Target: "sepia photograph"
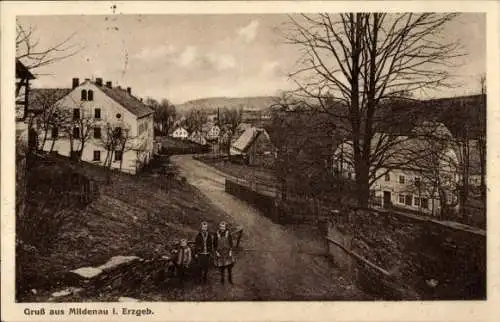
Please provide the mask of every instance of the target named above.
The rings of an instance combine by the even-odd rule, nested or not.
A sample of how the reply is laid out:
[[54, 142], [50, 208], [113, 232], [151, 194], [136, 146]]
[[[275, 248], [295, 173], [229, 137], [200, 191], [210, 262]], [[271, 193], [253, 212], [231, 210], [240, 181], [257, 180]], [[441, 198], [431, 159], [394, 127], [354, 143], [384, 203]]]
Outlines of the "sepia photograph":
[[[114, 315], [107, 308], [71, 306], [83, 302], [131, 302], [365, 301], [487, 301], [487, 201], [489, 197], [487, 165], [487, 21], [485, 12], [383, 12], [375, 11], [251, 13], [120, 14], [115, 4], [104, 14], [16, 15], [15, 27], [15, 126], [15, 256], [13, 264], [16, 303], [66, 303], [63, 315]], [[23, 311], [33, 319], [47, 314], [47, 310], [38, 306]]]

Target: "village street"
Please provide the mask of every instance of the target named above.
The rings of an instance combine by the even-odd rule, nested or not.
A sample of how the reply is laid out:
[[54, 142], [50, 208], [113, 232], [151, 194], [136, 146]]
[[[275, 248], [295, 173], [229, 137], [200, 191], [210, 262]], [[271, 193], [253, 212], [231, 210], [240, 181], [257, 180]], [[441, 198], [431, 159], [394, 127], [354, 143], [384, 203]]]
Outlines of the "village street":
[[340, 300], [356, 300], [367, 299], [366, 295], [359, 290], [334, 267], [324, 255], [324, 246], [320, 238], [303, 233], [298, 237], [298, 231], [292, 231], [292, 228], [279, 225], [259, 214], [257, 210], [224, 191], [225, 175], [211, 167], [188, 156], [174, 156], [170, 159], [179, 169], [180, 173], [187, 178], [188, 182], [196, 187], [216, 205], [233, 217], [234, 221], [243, 227], [244, 233], [241, 243], [241, 250], [236, 252], [237, 261], [233, 274], [235, 285], [220, 285], [218, 272], [212, 270], [208, 286], [189, 285], [179, 294], [175, 294], [175, 299], [196, 300]]

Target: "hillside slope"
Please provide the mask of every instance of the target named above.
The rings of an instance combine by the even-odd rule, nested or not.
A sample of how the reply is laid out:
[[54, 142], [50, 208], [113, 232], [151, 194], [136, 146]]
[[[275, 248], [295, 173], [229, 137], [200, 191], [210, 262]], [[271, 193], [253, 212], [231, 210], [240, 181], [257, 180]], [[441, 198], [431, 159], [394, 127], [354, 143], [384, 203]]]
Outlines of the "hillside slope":
[[254, 97], [220, 97], [206, 98], [188, 101], [182, 104], [176, 105], [177, 111], [181, 113], [185, 112], [193, 108], [202, 108], [209, 111], [215, 111], [219, 108], [227, 108], [231, 109], [235, 108], [237, 109], [241, 107], [245, 110], [257, 111], [260, 110], [267, 110], [275, 101], [278, 97], [270, 96], [258, 96]]
[[[119, 173], [112, 173], [111, 184], [106, 184], [106, 173], [102, 168], [90, 165], [82, 165], [71, 164], [67, 161], [59, 161], [55, 165], [51, 165], [42, 172], [46, 175], [51, 172], [56, 173], [60, 167], [71, 167], [90, 178], [99, 182], [99, 196], [90, 204], [82, 209], [75, 209], [78, 213], [76, 219], [69, 222], [62, 229], [51, 247], [43, 250], [31, 245], [31, 252], [20, 254], [15, 265], [19, 265], [23, 273], [22, 290], [36, 289], [39, 297], [57, 287], [53, 282], [66, 272], [80, 267], [100, 265], [113, 256], [122, 255], [128, 256], [132, 255], [148, 258], [164, 254], [178, 238], [193, 238], [202, 220], [206, 220], [213, 228], [221, 220], [228, 220], [226, 214], [218, 210], [199, 191], [182, 180], [150, 177], [146, 175], [135, 176]], [[30, 293], [21, 292], [17, 295], [19, 301], [29, 301], [34, 295]]]

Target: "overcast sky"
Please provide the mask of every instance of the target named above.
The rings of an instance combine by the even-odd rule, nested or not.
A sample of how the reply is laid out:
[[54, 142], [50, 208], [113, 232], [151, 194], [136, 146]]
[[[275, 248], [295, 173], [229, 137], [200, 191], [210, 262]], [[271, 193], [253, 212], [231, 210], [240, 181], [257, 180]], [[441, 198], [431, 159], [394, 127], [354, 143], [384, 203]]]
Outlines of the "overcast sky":
[[[38, 70], [43, 75], [34, 83], [34, 87], [71, 87], [71, 77], [88, 78], [99, 77], [125, 87], [130, 86], [135, 94], [141, 97], [167, 98], [176, 104], [201, 97], [274, 95], [293, 86], [286, 76], [292, 69], [298, 57], [297, 49], [286, 44], [274, 29], [288, 20], [286, 15], [143, 15], [81, 16], [42, 16], [18, 17], [21, 24], [34, 26], [42, 47], [62, 40], [74, 33], [72, 43], [83, 48], [77, 55]], [[483, 14], [463, 14], [445, 28], [445, 37], [449, 39], [460, 39], [468, 54], [461, 67], [454, 70], [462, 86], [428, 95], [442, 97], [478, 93], [478, 77], [485, 72], [485, 22]]]

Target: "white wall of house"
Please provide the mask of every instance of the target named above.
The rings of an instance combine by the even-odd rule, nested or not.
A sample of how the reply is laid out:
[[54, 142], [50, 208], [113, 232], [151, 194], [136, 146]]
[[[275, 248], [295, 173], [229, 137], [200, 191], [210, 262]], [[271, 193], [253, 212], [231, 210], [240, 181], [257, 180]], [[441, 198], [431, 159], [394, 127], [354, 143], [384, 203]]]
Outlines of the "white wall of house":
[[[421, 171], [413, 169], [391, 169], [389, 173], [378, 178], [371, 187], [372, 195], [377, 199], [380, 206], [384, 206], [384, 192], [390, 195], [390, 201], [394, 206], [431, 215], [439, 215], [441, 210], [441, 200], [435, 186], [423, 175]], [[459, 179], [457, 167], [458, 163], [458, 159], [456, 154], [453, 149], [449, 149], [443, 152], [443, 157], [439, 166], [441, 186], [449, 191], [447, 198], [449, 203], [454, 203], [458, 197], [454, 192]], [[349, 162], [351, 150], [351, 146], [345, 143], [337, 148], [334, 153], [334, 159], [343, 161], [340, 167], [340, 161], [333, 164], [334, 171], [341, 171], [343, 177], [351, 180], [355, 180], [355, 171], [353, 165]], [[385, 173], [387, 169], [382, 168], [377, 171], [377, 177]], [[420, 190], [415, 183], [416, 179], [422, 182]], [[343, 158], [339, 158], [342, 152]]]
[[176, 128], [172, 134], [172, 137], [180, 139], [187, 139], [189, 136], [189, 134], [187, 130], [181, 127], [177, 128]]
[[[104, 136], [106, 122], [123, 124], [123, 128], [128, 129], [130, 139], [124, 154], [123, 152], [122, 172], [135, 173], [140, 167], [142, 163], [147, 163], [153, 155], [154, 141], [153, 115], [151, 115], [138, 119], [135, 115], [113, 100], [92, 83], [86, 81], [56, 103], [62, 108], [67, 109], [72, 113], [73, 109], [80, 109], [80, 113], [81, 117], [95, 117], [95, 110], [100, 108], [100, 118], [96, 119], [95, 127], [101, 128], [101, 135]], [[92, 131], [91, 136], [85, 144], [82, 154], [82, 160], [88, 162], [103, 165], [107, 152], [101, 139], [94, 138], [94, 134]], [[61, 155], [69, 156], [71, 151], [71, 146], [69, 137], [59, 129], [59, 135], [54, 145], [53, 151], [57, 151]], [[91, 90], [94, 92], [93, 97], [93, 101], [81, 101], [81, 90]], [[52, 144], [51, 133], [48, 133], [46, 143], [42, 149], [49, 152]], [[116, 156], [113, 156], [111, 167], [117, 169], [121, 168], [119, 160], [115, 160]], [[74, 140], [74, 150], [80, 149], [80, 141]], [[140, 151], [129, 150], [140, 146]], [[43, 139], [44, 133], [40, 131], [40, 139]], [[101, 154], [99, 160], [97, 160], [97, 154]]]
[[[385, 206], [384, 194], [390, 194], [390, 201], [393, 206], [414, 211], [419, 211], [426, 214], [432, 215], [436, 215], [440, 213], [441, 207], [439, 198], [440, 197], [425, 187], [419, 189], [417, 183], [420, 180], [421, 186], [425, 186], [425, 179], [419, 171], [408, 169], [393, 169], [377, 180], [371, 187], [372, 192], [381, 202], [380, 206]], [[387, 171], [385, 169], [379, 169], [376, 173], [381, 174]]]
[[207, 138], [212, 140], [218, 138], [220, 134], [220, 127], [216, 125], [213, 125], [209, 130], [207, 134]]

